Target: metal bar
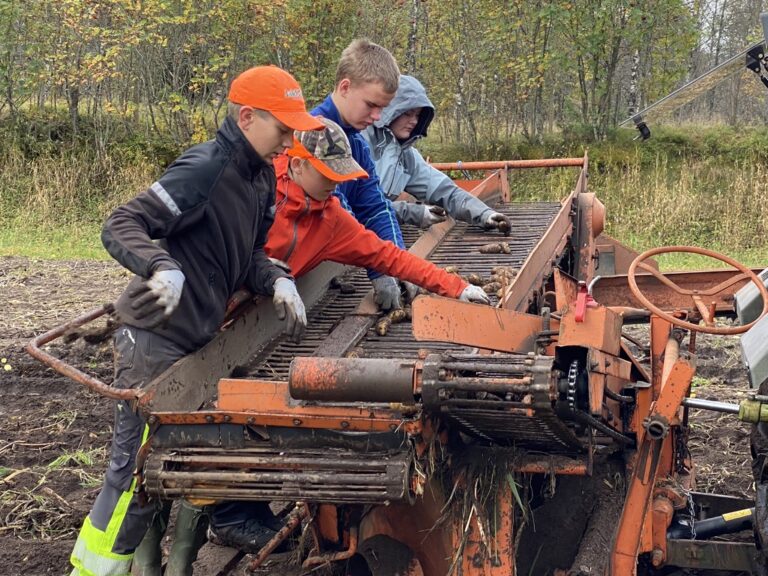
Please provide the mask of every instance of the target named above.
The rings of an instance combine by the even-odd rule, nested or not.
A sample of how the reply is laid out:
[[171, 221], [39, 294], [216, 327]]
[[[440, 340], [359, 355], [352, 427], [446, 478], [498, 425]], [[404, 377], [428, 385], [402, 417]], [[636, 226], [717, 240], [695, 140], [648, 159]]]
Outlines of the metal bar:
[[358, 525], [354, 525], [350, 528], [349, 537], [349, 545], [347, 550], [339, 552], [330, 553], [322, 555], [309, 556], [303, 563], [302, 567], [306, 569], [312, 567], [348, 559], [355, 555], [357, 551], [358, 537]]
[[223, 482], [230, 485], [254, 483], [257, 487], [262, 484], [290, 482], [295, 483], [305, 482], [313, 484], [319, 483], [326, 489], [332, 489], [335, 485], [343, 488], [347, 486], [369, 486], [373, 482], [387, 481], [388, 477], [388, 470], [384, 467], [376, 471], [353, 474], [344, 474], [337, 471], [328, 471], [322, 472], [303, 469], [299, 474], [295, 471], [287, 472], [264, 472], [184, 471], [161, 471], [162, 482], [172, 481], [181, 483], [186, 486], [193, 482]]
[[439, 170], [487, 170], [510, 169], [539, 168], [570, 167], [582, 167], [584, 163], [584, 158], [553, 158], [551, 159], [511, 160], [503, 161], [456, 162], [452, 163], [433, 163], [430, 165]]
[[65, 334], [106, 314], [111, 314], [114, 310], [114, 305], [110, 303], [86, 313], [35, 338], [27, 344], [26, 351], [33, 357], [54, 369], [57, 372], [85, 386], [103, 396], [114, 399], [123, 400], [135, 400], [139, 392], [135, 389], [116, 389], [104, 383], [100, 380], [83, 372], [71, 365], [43, 351], [40, 347], [53, 341]]
[[682, 404], [690, 408], [702, 409], [707, 410], [726, 413], [738, 414], [740, 410], [740, 406], [736, 404], [716, 401], [712, 401], [695, 398], [684, 398]]
[[[730, 280], [743, 274], [737, 270], [721, 269], [723, 270], [702, 270], [686, 272], [664, 272], [664, 276], [688, 293], [708, 294], [715, 288], [721, 291], [713, 296], [718, 314], [734, 313], [733, 296], [741, 286], [737, 286]], [[605, 306], [622, 306], [632, 308], [645, 308], [631, 293], [626, 275], [615, 276], [601, 276], [593, 287], [593, 299]], [[660, 285], [652, 274], [636, 274], [636, 281], [639, 288], [648, 299], [664, 310], [687, 309], [691, 307], [691, 300], [689, 296], [672, 291]], [[761, 269], [752, 268], [754, 274], [759, 274]]]
[[249, 564], [247, 568], [249, 572], [255, 571], [264, 561], [275, 548], [282, 542], [301, 524], [302, 520], [310, 516], [309, 507], [303, 503], [297, 503], [294, 509], [287, 518], [285, 524], [275, 535], [257, 554]]

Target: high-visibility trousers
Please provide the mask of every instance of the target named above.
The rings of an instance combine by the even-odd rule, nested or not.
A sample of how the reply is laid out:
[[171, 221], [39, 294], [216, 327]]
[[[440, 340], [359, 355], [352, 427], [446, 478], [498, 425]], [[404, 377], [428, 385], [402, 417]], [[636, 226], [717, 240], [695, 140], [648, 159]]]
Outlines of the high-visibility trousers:
[[[136, 494], [136, 480], [133, 474], [138, 451], [147, 439], [148, 427], [140, 414], [134, 412], [127, 401], [117, 401], [115, 408], [115, 420], [109, 466], [104, 478], [104, 483], [91, 511], [85, 520], [70, 558], [73, 568], [71, 576], [129, 576], [133, 555], [149, 526], [156, 509], [155, 503], [141, 504]], [[186, 353], [179, 345], [152, 332], [129, 326], [121, 326], [116, 332], [114, 338], [115, 376], [113, 386], [117, 388], [134, 388], [144, 385], [163, 372]]]

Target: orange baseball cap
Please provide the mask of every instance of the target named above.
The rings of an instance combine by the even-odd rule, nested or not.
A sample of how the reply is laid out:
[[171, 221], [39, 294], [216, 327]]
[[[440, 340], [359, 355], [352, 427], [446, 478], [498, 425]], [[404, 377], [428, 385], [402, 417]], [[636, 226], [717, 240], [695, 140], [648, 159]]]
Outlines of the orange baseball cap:
[[273, 65], [253, 67], [243, 72], [233, 80], [229, 92], [228, 99], [234, 103], [268, 111], [289, 128], [296, 130], [319, 130], [324, 128], [323, 124], [307, 112], [301, 88], [293, 76], [286, 71]]

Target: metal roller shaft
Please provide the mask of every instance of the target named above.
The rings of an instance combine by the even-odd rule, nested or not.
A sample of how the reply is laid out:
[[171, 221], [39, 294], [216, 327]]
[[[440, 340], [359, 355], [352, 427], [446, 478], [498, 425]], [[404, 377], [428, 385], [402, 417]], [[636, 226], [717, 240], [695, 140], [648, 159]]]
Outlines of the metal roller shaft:
[[289, 388], [292, 398], [303, 400], [346, 402], [388, 402], [414, 403], [415, 360], [355, 358], [296, 357], [291, 364], [289, 374]]

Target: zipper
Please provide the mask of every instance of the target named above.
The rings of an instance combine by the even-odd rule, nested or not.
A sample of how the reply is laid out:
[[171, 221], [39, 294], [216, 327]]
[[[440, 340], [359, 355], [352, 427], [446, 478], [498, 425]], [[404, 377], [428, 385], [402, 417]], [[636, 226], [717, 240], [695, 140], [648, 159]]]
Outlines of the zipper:
[[306, 203], [304, 211], [296, 217], [293, 228], [293, 237], [291, 243], [285, 256], [284, 261], [288, 262], [297, 243], [298, 236], [298, 232], [299, 220], [304, 216], [309, 213], [310, 209], [310, 198], [305, 193], [305, 199]]

